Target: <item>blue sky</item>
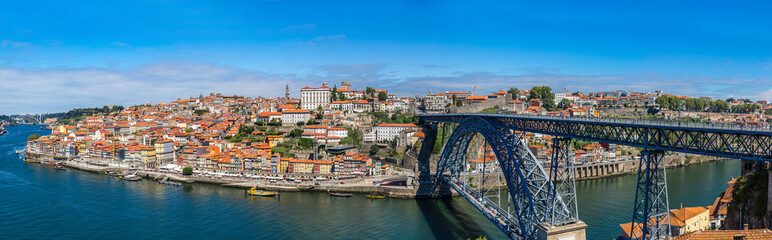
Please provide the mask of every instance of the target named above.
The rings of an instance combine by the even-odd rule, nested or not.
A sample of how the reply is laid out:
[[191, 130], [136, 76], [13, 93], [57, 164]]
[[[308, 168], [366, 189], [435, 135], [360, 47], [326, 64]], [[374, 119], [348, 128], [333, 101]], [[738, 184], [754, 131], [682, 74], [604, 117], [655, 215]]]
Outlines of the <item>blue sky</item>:
[[296, 97], [300, 87], [328, 82], [333, 85], [347, 78], [358, 90], [368, 86], [386, 88], [400, 96], [450, 90], [471, 91], [475, 84], [479, 93], [512, 87], [526, 88], [537, 85], [548, 85], [558, 90], [565, 88], [587, 92], [621, 89], [639, 91], [663, 90], [670, 93], [698, 96], [772, 99], [772, 5], [766, 2], [708, 3], [701, 1], [654, 1], [638, 2], [616, 1], [509, 1], [481, 3], [477, 1], [98, 1], [91, 2], [49, 1], [36, 3], [0, 0], [0, 114], [66, 111], [71, 108], [100, 106], [106, 104], [131, 105], [147, 102], [168, 102], [177, 98], [217, 92], [250, 96], [280, 96], [287, 83]]

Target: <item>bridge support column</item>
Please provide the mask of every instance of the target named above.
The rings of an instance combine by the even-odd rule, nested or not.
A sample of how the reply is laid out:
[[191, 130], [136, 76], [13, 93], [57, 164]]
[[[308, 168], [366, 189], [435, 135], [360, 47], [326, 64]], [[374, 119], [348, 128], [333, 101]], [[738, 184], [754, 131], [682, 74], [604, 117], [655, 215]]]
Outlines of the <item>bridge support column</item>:
[[670, 235], [669, 220], [669, 208], [664, 159], [664, 151], [660, 150], [645, 150], [641, 152], [638, 173], [638, 179], [634, 207], [633, 220], [631, 226], [631, 239], [668, 239]]
[[[575, 171], [573, 163], [574, 158], [570, 138], [553, 138], [552, 155], [550, 170], [550, 177], [553, 187], [551, 194], [552, 198], [551, 200], [552, 204], [550, 215], [551, 222], [549, 223], [554, 226], [570, 223], [578, 220], [578, 216], [575, 187]], [[561, 212], [560, 205], [565, 205], [568, 212]]]
[[586, 240], [586, 233], [585, 229], [587, 226], [584, 222], [580, 221], [560, 226], [551, 226], [545, 223], [539, 225], [536, 239], [539, 240]]
[[437, 133], [437, 124], [428, 123], [423, 125], [423, 129], [425, 136], [417, 158], [416, 171], [417, 175], [418, 189], [416, 195], [417, 198], [426, 197], [433, 197], [434, 193], [434, 181], [432, 178], [430, 163], [431, 155], [436, 141]]

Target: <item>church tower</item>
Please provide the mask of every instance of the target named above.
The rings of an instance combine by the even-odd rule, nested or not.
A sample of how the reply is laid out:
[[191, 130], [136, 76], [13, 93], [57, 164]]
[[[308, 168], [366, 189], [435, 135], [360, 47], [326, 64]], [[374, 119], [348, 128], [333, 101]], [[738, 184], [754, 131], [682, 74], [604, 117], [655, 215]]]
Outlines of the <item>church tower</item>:
[[285, 98], [288, 99], [289, 99], [290, 95], [288, 84], [287, 83], [285, 90]]

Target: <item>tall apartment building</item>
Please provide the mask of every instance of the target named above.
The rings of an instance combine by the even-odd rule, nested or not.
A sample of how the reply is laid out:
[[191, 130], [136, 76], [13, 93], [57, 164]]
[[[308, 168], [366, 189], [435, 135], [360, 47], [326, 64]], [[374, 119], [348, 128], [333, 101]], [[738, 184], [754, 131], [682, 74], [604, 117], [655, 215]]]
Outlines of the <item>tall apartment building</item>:
[[329, 105], [331, 101], [331, 97], [332, 89], [328, 87], [326, 81], [321, 88], [314, 88], [306, 86], [301, 89], [301, 108], [305, 110], [316, 110], [321, 105], [324, 109]]
[[444, 113], [446, 110], [447, 104], [449, 103], [448, 98], [446, 95], [434, 95], [430, 94], [424, 98], [424, 107], [426, 112], [430, 112], [435, 113], [440, 112]]

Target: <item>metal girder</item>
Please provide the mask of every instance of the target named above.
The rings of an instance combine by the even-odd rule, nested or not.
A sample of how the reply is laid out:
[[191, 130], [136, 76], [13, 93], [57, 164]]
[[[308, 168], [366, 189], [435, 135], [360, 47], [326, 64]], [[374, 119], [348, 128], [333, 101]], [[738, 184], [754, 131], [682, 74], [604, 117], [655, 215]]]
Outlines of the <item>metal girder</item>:
[[[551, 164], [550, 169], [550, 179], [554, 187], [551, 194], [553, 207], [552, 208], [550, 224], [554, 226], [574, 222], [578, 219], [578, 207], [576, 198], [575, 183], [575, 170], [573, 164], [573, 151], [571, 147], [571, 138], [554, 138], [553, 140]], [[567, 208], [558, 208], [559, 204], [564, 204]]]
[[[497, 128], [484, 118], [472, 117], [461, 122], [455, 127], [442, 150], [438, 164], [435, 178], [438, 182], [447, 178], [458, 179], [460, 174], [464, 171], [464, 160], [469, 144], [476, 134], [481, 134], [491, 147], [504, 175], [512, 202], [513, 210], [511, 226], [503, 229], [507, 235], [513, 238], [518, 237], [526, 239], [532, 239], [536, 238], [537, 225], [545, 222], [550, 223], [563, 223], [568, 221], [565, 214], [554, 214], [571, 212], [561, 198], [554, 198], [554, 185], [540, 163], [532, 154], [524, 141], [523, 136], [510, 129]], [[448, 169], [451, 174], [446, 175]]]
[[[554, 136], [640, 147], [646, 149], [670, 151], [758, 161], [772, 161], [772, 130], [763, 128], [730, 128], [711, 125], [674, 125], [645, 121], [623, 121], [615, 122], [601, 119], [579, 118], [561, 118], [537, 116], [510, 115], [496, 114], [446, 114], [444, 115], [420, 115], [421, 121], [430, 122], [461, 123], [466, 119], [475, 117], [485, 119], [498, 129], [508, 129], [546, 134]], [[651, 137], [644, 140], [645, 134]]]
[[639, 163], [638, 176], [632, 223], [630, 227], [630, 239], [646, 239], [648, 240], [669, 239], [670, 233], [669, 225], [670, 223], [669, 205], [664, 157], [664, 152], [660, 150], [646, 150], [641, 152], [641, 157]]

